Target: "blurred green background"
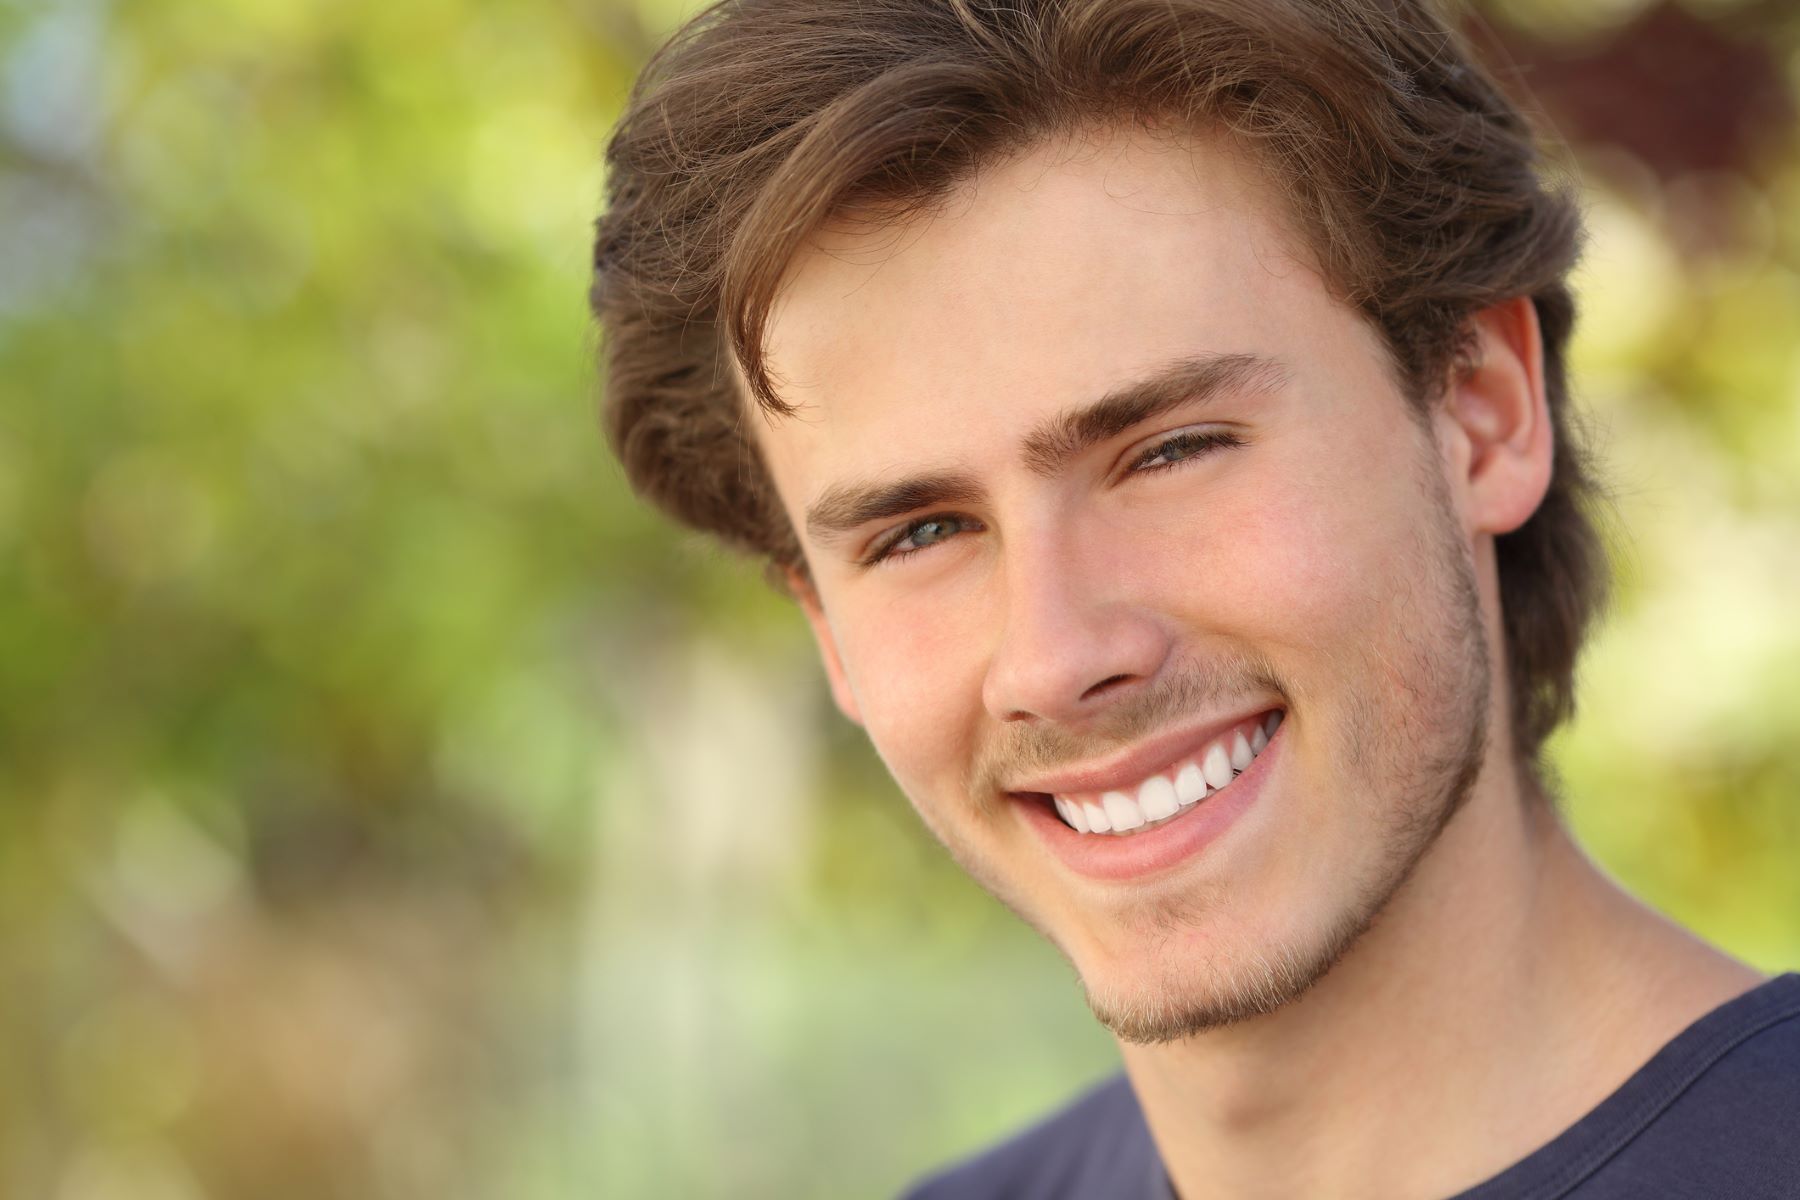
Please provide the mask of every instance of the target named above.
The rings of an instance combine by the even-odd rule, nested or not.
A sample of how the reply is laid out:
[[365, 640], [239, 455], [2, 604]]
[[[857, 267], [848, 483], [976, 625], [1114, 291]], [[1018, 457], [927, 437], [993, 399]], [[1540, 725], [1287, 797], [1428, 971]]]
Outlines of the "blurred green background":
[[[1060, 960], [947, 864], [856, 734], [831, 714], [800, 622], [756, 574], [636, 507], [603, 449], [584, 289], [602, 143], [638, 63], [692, 5], [652, 0], [0, 0], [0, 1195], [55, 1200], [873, 1196], [1039, 1112], [1116, 1061]], [[1800, 135], [1800, 12], [1790, 3], [1491, 4], [1491, 31], [1571, 145], [1592, 226], [1576, 377], [1617, 492], [1618, 603], [1584, 664], [1582, 717], [1556, 744], [1572, 824], [1605, 867], [1658, 906], [1767, 971], [1800, 958]]]

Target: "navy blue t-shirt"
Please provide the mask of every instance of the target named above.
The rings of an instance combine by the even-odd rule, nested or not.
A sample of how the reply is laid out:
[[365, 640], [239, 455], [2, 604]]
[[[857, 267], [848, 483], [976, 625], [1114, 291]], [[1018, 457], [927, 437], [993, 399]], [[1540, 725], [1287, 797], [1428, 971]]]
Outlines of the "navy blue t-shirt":
[[[1514, 1165], [1449, 1200], [1793, 1200], [1800, 1197], [1800, 972], [1777, 977], [1722, 1005], [1690, 1025], [1601, 1103], [1553, 1140]], [[1001, 1144], [916, 1184], [904, 1200], [1176, 1200], [1128, 1079], [1121, 1073], [1101, 1083], [1049, 1118]]]

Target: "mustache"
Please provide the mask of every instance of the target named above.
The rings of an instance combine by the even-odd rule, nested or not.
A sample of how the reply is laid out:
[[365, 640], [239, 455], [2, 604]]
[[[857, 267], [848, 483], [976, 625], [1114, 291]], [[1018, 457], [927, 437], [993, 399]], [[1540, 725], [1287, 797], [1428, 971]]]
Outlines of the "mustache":
[[1279, 695], [1284, 708], [1291, 707], [1292, 692], [1265, 658], [1251, 653], [1234, 653], [1226, 656], [1181, 663], [1112, 703], [1079, 728], [1045, 721], [1015, 721], [998, 726], [976, 751], [965, 781], [967, 794], [983, 809], [996, 806], [1007, 779], [1054, 770], [1095, 759], [1206, 713], [1227, 713], [1249, 698]]

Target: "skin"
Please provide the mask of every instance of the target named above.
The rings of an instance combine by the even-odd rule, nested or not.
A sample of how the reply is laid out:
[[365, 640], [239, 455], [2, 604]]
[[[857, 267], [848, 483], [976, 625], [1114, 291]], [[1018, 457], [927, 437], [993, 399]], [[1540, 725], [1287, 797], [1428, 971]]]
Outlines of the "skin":
[[[1543, 497], [1552, 457], [1535, 310], [1520, 299], [1477, 315], [1475, 357], [1423, 419], [1407, 406], [1374, 330], [1332, 295], [1257, 169], [1226, 141], [1111, 129], [1047, 143], [986, 170], [926, 216], [822, 229], [789, 267], [767, 347], [792, 417], [753, 422], [779, 495], [802, 536], [810, 575], [793, 577], [840, 709], [860, 724], [927, 826], [964, 868], [1068, 957], [1097, 1016], [1113, 1031], [1172, 1182], [1183, 1197], [1443, 1197], [1479, 1182], [1547, 1142], [1602, 1099], [1688, 1023], [1764, 978], [1636, 903], [1584, 857], [1511, 759], [1493, 537], [1522, 525]], [[1204, 852], [1155, 877], [1102, 883], [1072, 873], [1046, 851], [1006, 784], [1048, 768], [1089, 764], [1172, 727], [1274, 707], [1286, 711], [1285, 744], [1254, 805]], [[1023, 449], [1027, 433], [1177, 357], [1257, 354], [1282, 375], [1156, 416], [1046, 469]], [[977, 485], [960, 498], [829, 535], [806, 531], [807, 511], [835, 488], [953, 470]], [[1197, 450], [1171, 434], [1224, 431], [1240, 444]], [[865, 562], [885, 544], [913, 553]]]

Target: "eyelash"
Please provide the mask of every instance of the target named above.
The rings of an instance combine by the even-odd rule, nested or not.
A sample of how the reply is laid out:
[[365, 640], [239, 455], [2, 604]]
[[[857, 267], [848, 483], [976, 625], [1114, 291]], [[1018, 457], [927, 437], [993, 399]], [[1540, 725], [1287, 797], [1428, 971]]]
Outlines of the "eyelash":
[[[1176, 433], [1160, 441], [1133, 461], [1130, 473], [1139, 475], [1160, 473], [1182, 467], [1203, 457], [1213, 450], [1242, 447], [1244, 441], [1234, 434], [1223, 430], [1191, 430]], [[907, 523], [875, 543], [860, 561], [860, 565], [866, 567], [887, 565], [917, 554], [930, 547], [902, 550], [893, 549], [929, 524], [946, 520], [967, 521], [977, 530], [980, 523], [953, 513], [939, 513], [923, 516]], [[1188, 451], [1185, 456], [1173, 461], [1156, 464], [1150, 460], [1172, 449]]]
[[[1173, 469], [1187, 464], [1214, 450], [1241, 447], [1244, 443], [1236, 434], [1222, 430], [1190, 430], [1176, 433], [1162, 440], [1134, 460], [1131, 470], [1136, 473], [1154, 473]], [[1187, 450], [1190, 454], [1178, 460], [1154, 465], [1146, 465], [1150, 459], [1172, 448]]]

